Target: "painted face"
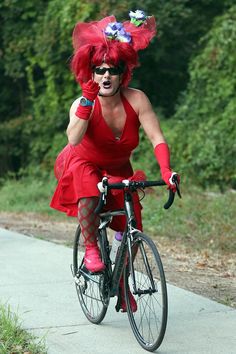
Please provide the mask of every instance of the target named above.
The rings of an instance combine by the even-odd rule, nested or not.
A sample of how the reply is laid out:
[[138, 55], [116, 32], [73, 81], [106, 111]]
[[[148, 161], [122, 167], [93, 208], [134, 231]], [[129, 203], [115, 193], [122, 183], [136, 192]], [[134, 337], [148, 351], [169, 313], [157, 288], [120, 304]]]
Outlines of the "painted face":
[[110, 96], [114, 95], [117, 91], [119, 87], [122, 80], [122, 75], [120, 69], [120, 68], [104, 63], [100, 66], [95, 67], [93, 71], [94, 77], [94, 81], [98, 83], [100, 87], [100, 89], [99, 94], [103, 96]]

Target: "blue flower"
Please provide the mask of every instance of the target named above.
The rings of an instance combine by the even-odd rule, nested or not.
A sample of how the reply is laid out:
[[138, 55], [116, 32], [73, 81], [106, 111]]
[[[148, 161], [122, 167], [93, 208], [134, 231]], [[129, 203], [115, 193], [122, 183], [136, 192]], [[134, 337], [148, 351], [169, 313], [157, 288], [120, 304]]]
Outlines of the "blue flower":
[[113, 23], [109, 23], [106, 28], [105, 31], [104, 30], [106, 36], [111, 39], [116, 39], [117, 35], [117, 34], [123, 26], [122, 23], [116, 22], [111, 22]]
[[121, 42], [130, 43], [131, 41], [131, 35], [122, 28], [117, 34], [117, 38], [115, 38]]
[[131, 41], [131, 37], [129, 33], [125, 31], [125, 30], [122, 23], [118, 22], [113, 22], [108, 24], [104, 32], [106, 36], [110, 39], [114, 39], [119, 41], [122, 42], [130, 43]]

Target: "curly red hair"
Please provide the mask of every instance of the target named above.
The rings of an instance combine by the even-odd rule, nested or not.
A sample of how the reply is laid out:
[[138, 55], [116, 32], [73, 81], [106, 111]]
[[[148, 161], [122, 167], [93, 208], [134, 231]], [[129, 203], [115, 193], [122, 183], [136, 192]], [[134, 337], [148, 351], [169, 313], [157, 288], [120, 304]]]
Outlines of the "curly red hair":
[[96, 66], [100, 66], [104, 62], [111, 65], [116, 66], [120, 66], [123, 73], [121, 85], [123, 86], [127, 86], [131, 79], [132, 72], [133, 68], [138, 67], [138, 56], [136, 51], [127, 43], [115, 43], [115, 41], [110, 41], [106, 44], [103, 44], [96, 46], [89, 44], [85, 45], [78, 49], [73, 57], [71, 64], [71, 68], [75, 75], [76, 81], [80, 83], [85, 82], [92, 78], [93, 68]]
[[105, 62], [109, 65], [118, 66], [122, 68], [122, 73], [123, 73], [121, 85], [123, 86], [127, 86], [131, 79], [133, 69], [139, 65], [137, 50], [146, 48], [152, 38], [156, 33], [156, 25], [154, 17], [148, 18], [142, 27], [136, 27], [128, 21], [123, 23], [125, 30], [131, 34], [132, 38], [132, 43], [121, 42], [117, 40], [108, 39], [103, 31], [109, 23], [116, 22], [116, 18], [113, 16], [108, 16], [101, 20], [88, 23], [78, 23], [75, 27], [72, 38], [73, 38], [74, 54], [71, 63], [71, 69], [75, 76], [77, 82], [82, 83], [87, 81], [92, 78], [93, 68], [100, 65]]

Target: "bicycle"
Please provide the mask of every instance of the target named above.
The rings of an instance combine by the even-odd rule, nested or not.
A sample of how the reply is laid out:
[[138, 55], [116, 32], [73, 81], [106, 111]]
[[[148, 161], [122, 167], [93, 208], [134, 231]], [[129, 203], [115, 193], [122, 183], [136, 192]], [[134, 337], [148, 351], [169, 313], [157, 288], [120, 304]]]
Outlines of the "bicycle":
[[[85, 315], [89, 321], [95, 324], [99, 324], [105, 317], [108, 307], [110, 299], [118, 294], [119, 281], [122, 275], [124, 280], [124, 291], [128, 317], [133, 332], [139, 344], [147, 351], [154, 351], [161, 345], [166, 331], [168, 308], [167, 290], [164, 270], [161, 259], [155, 244], [149, 237], [139, 230], [136, 227], [133, 205], [132, 193], [138, 190], [143, 190], [147, 187], [161, 186], [165, 185], [165, 181], [137, 181], [123, 180], [122, 182], [109, 184], [108, 180], [105, 176], [98, 185], [100, 192], [100, 197], [98, 205], [95, 211], [100, 217], [100, 225], [98, 229], [98, 242], [100, 249], [102, 259], [106, 267], [104, 271], [97, 273], [92, 273], [87, 270], [83, 262], [84, 250], [81, 234], [80, 226], [77, 227], [74, 243], [73, 254], [73, 265], [72, 269], [79, 301], [82, 309]], [[109, 255], [111, 247], [108, 240], [107, 229], [112, 219], [116, 215], [126, 215], [126, 228], [116, 257], [115, 264], [112, 265]], [[113, 210], [106, 212], [101, 212], [110, 189], [123, 189], [124, 193], [124, 209]], [[129, 288], [137, 303], [137, 312], [132, 312], [131, 306], [128, 295]], [[167, 209], [170, 207], [174, 200], [175, 194], [170, 188], [169, 193], [169, 198], [163, 208]], [[175, 174], [174, 181], [179, 197], [181, 197], [178, 185], [177, 177]]]

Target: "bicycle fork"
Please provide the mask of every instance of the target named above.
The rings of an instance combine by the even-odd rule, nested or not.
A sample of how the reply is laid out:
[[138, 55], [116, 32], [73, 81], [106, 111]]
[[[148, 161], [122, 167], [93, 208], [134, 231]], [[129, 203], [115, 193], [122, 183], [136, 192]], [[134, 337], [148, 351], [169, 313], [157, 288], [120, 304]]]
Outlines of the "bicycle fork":
[[144, 249], [143, 243], [140, 239], [136, 241], [137, 247], [139, 247], [141, 252], [141, 255], [143, 259], [147, 276], [150, 282], [151, 286], [147, 289], [143, 289], [137, 288], [136, 277], [133, 262], [134, 257], [135, 259], [136, 254], [132, 255], [132, 250], [131, 246], [132, 242], [130, 237], [128, 237], [128, 250], [130, 262], [129, 267], [130, 265], [130, 272], [133, 285], [133, 294], [136, 295], [140, 296], [144, 294], [150, 294], [150, 295], [158, 291], [155, 286], [155, 283], [153, 277], [148, 259], [146, 253]]

